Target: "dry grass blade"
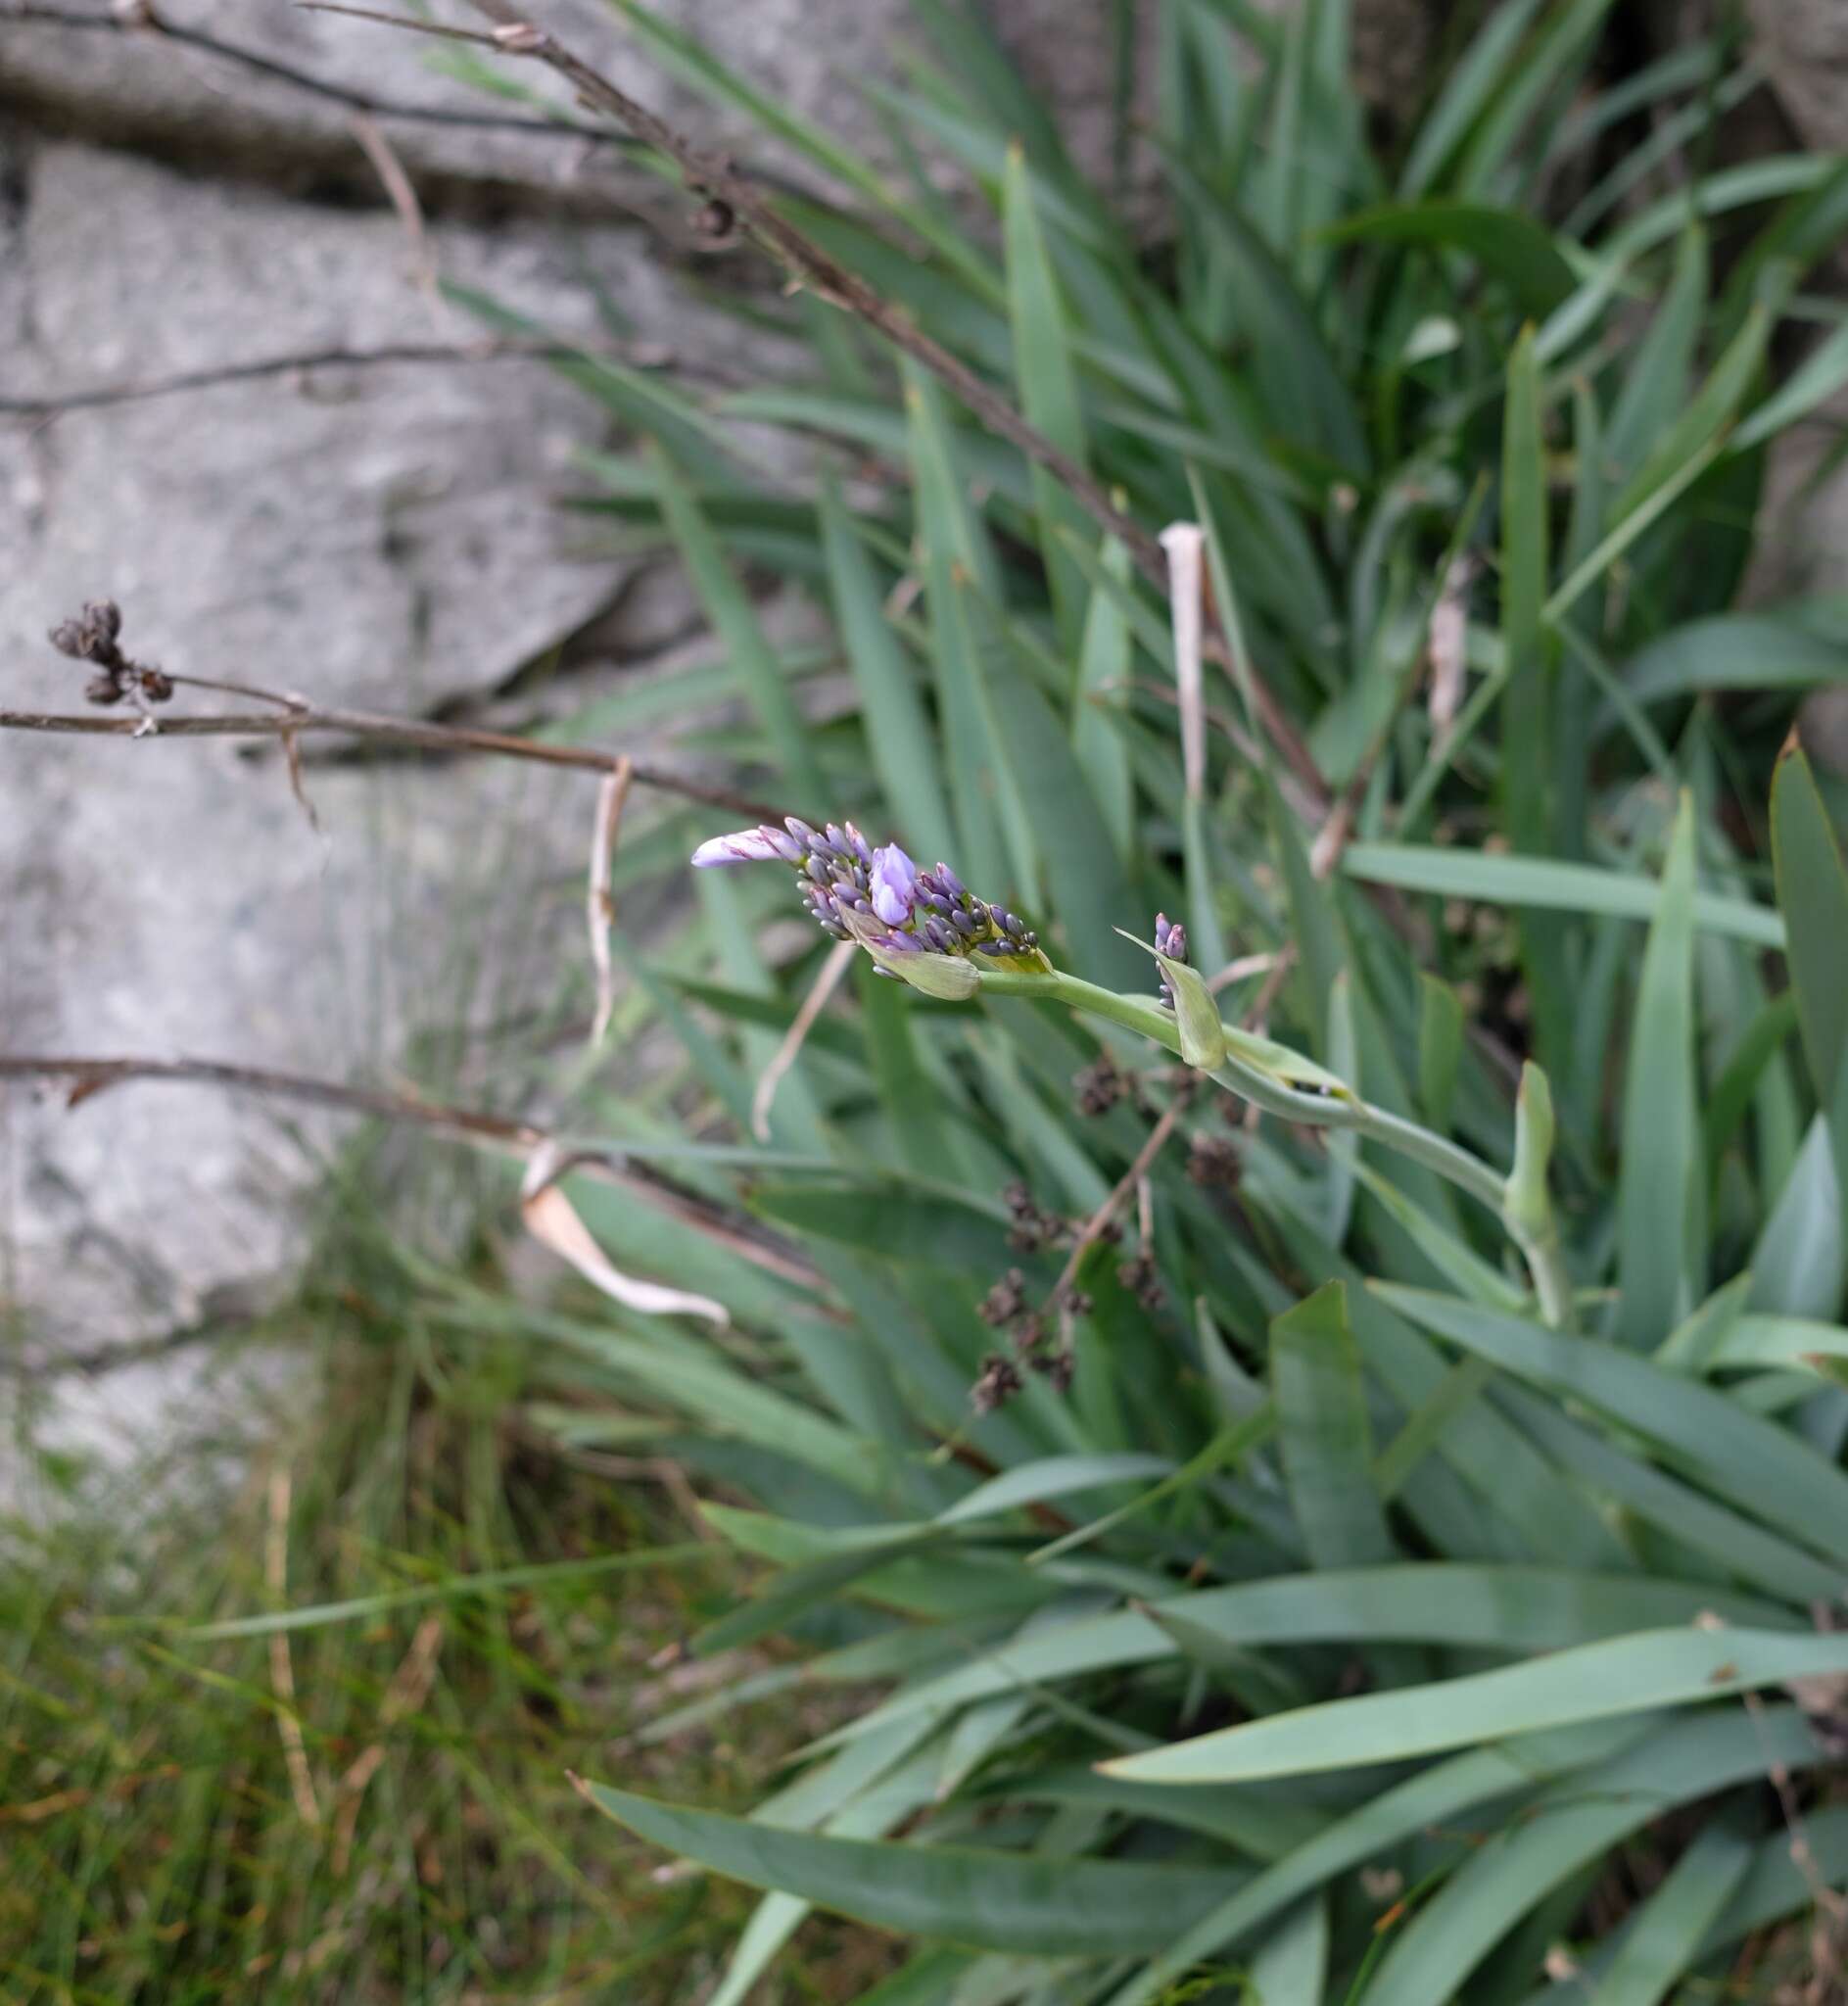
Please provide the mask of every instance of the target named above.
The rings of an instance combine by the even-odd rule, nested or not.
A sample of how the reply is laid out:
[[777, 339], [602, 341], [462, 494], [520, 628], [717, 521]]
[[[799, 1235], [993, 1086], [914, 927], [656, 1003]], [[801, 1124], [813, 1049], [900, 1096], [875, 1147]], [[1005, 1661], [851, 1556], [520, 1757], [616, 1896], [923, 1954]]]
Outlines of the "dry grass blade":
[[614, 971], [609, 939], [615, 917], [612, 887], [613, 863], [623, 811], [634, 773], [633, 762], [625, 756], [599, 787], [590, 866], [587, 913], [591, 953], [596, 979], [596, 1007], [590, 1041], [593, 1050], [601, 1045], [614, 1011]]
[[751, 1129], [759, 1141], [768, 1141], [770, 1113], [779, 1085], [798, 1057], [813, 1025], [838, 986], [859, 951], [856, 941], [840, 941], [833, 945], [782, 1041], [759, 1079], [752, 1099]]
[[410, 179], [378, 123], [366, 114], [355, 111], [348, 121], [380, 180], [404, 230], [409, 245], [414, 281], [426, 300], [437, 322], [444, 320], [444, 309], [439, 292], [436, 258], [426, 230], [421, 205]]
[[[278, 1728], [297, 1812], [307, 1826], [318, 1830], [322, 1821], [296, 1706], [296, 1693], [289, 1643], [285, 1631], [272, 1632], [268, 1650], [272, 1688], [277, 1703]], [[291, 1478], [286, 1464], [272, 1470], [268, 1487], [268, 1522], [265, 1545], [265, 1578], [275, 1603], [280, 1607], [286, 1597], [288, 1532], [290, 1523]]]
[[1204, 693], [1202, 663], [1204, 559], [1205, 534], [1198, 524], [1177, 522], [1164, 529], [1160, 540], [1166, 555], [1186, 792], [1196, 802], [1203, 797], [1206, 772]]
[[726, 1307], [711, 1299], [628, 1275], [610, 1263], [560, 1188], [557, 1180], [575, 1166], [572, 1155], [548, 1141], [534, 1149], [521, 1189], [521, 1212], [528, 1230], [603, 1293], [632, 1309], [647, 1314], [689, 1314], [725, 1327], [731, 1321]]

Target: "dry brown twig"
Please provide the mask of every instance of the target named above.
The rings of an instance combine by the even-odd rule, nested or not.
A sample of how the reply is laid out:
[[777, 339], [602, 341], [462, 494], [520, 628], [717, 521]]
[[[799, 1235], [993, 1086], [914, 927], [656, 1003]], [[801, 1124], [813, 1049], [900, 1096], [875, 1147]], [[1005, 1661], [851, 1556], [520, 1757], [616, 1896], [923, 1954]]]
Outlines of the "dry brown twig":
[[[334, 346], [212, 366], [159, 378], [135, 379], [59, 394], [0, 396], [0, 415], [39, 419], [325, 369], [357, 369], [395, 365], [468, 365], [513, 359], [548, 361], [614, 361], [636, 369], [675, 369], [684, 375], [692, 373], [672, 349], [660, 343], [576, 344], [551, 340], [493, 337], [463, 343], [404, 342], [364, 349]], [[732, 378], [713, 375], [713, 380], [730, 385]]]
[[[351, 709], [317, 707], [302, 696], [246, 684], [171, 673], [130, 657], [120, 647], [121, 613], [114, 601], [98, 599], [51, 632], [52, 645], [71, 658], [92, 664], [99, 671], [85, 691], [91, 703], [107, 708], [126, 700], [136, 707], [132, 717], [0, 710], [0, 729], [137, 738], [215, 736], [282, 740], [285, 749], [302, 736], [331, 734], [416, 746], [436, 752], [492, 754], [610, 776], [626, 772], [634, 783], [760, 821], [781, 820], [784, 811], [727, 788], [592, 747], [553, 744], [513, 735]], [[153, 713], [182, 688], [213, 692], [270, 706], [263, 712], [227, 714]]]
[[73, 31], [151, 36], [189, 49], [354, 111], [381, 119], [479, 131], [499, 131], [537, 138], [566, 140], [579, 145], [590, 142], [630, 150], [632, 143], [606, 127], [570, 120], [403, 103], [345, 86], [197, 28], [168, 22], [150, 4], [125, 12], [87, 12], [26, 0], [0, 0], [0, 22], [20, 22]]
[[569, 1144], [534, 1122], [429, 1101], [416, 1095], [360, 1087], [294, 1073], [209, 1060], [0, 1053], [0, 1082], [69, 1080], [68, 1105], [73, 1108], [111, 1088], [136, 1081], [192, 1082], [281, 1097], [341, 1112], [414, 1124], [528, 1162], [538, 1149], [550, 1146], [569, 1156], [569, 1168], [619, 1185], [720, 1242], [766, 1271], [810, 1288], [821, 1279], [811, 1265], [778, 1238], [613, 1146]]

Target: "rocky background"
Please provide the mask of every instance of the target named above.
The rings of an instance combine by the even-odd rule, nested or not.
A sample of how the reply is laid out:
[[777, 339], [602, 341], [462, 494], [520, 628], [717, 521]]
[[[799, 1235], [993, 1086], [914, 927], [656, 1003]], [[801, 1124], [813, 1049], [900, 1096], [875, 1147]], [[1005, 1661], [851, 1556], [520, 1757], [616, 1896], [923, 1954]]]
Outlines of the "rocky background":
[[[568, 336], [609, 343], [599, 294], [642, 358], [720, 378], [773, 377], [787, 358], [740, 351], [735, 321], [693, 303], [687, 266], [709, 285], [764, 279], [701, 252], [687, 200], [628, 168], [618, 147], [519, 125], [532, 116], [445, 74], [430, 42], [272, 0], [0, 4], [0, 706], [74, 709], [82, 675], [46, 646], [45, 629], [104, 593], [122, 602], [130, 650], [171, 668], [405, 713], [510, 724], [701, 656], [700, 622], [673, 568], [616, 556], [589, 519], [560, 512], [573, 450], [604, 435], [600, 411], [535, 359], [322, 365], [173, 395], [45, 413], [19, 406], [275, 357], [479, 341], [480, 325], [437, 296], [435, 275], [467, 282]], [[320, 757], [307, 771], [321, 829], [308, 828], [278, 760], [217, 741], [102, 740], [0, 734], [0, 1051], [210, 1056], [353, 1079], [386, 1079], [416, 1033], [501, 1021], [551, 995], [557, 951], [578, 952], [592, 782], [504, 763]], [[67, 1114], [58, 1095], [0, 1087], [0, 1350], [41, 1381], [60, 1360], [188, 1331], [234, 1313], [300, 1253], [300, 1198], [335, 1126], [206, 1089], [131, 1086]], [[870, 129], [848, 79], [892, 72], [910, 26], [907, 0], [663, 0], [660, 8], [802, 114], [860, 138]], [[1109, 148], [1113, 9], [1084, 0], [991, 0], [994, 22], [1092, 158]], [[1784, 117], [1809, 145], [1848, 144], [1848, 9], [1838, 0], [1753, 0], [1758, 48]], [[544, 22], [686, 128], [764, 162], [763, 147], [656, 72], [598, 0], [545, 0]], [[1354, 38], [1362, 87], [1383, 118], [1416, 95], [1437, 11], [1416, 0], [1362, 0]], [[96, 1383], [60, 1376], [68, 1431], [115, 1444], [194, 1384], [186, 1351]], [[1818, 590], [1848, 582], [1848, 496], [1837, 487], [1779, 558]], [[1800, 434], [1777, 492], [1791, 497], [1829, 435]], [[234, 63], [197, 36], [220, 37], [259, 60]]]

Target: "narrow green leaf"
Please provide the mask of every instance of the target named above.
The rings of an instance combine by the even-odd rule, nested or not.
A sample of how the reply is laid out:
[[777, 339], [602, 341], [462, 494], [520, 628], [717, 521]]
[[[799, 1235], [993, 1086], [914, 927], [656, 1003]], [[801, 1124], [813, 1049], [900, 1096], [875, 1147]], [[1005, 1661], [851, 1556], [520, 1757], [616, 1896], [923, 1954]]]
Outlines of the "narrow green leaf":
[[1662, 1886], [1645, 1901], [1608, 1972], [1599, 1981], [1598, 1997], [1603, 2006], [1657, 2006], [1700, 1952], [1707, 1934], [1754, 1861], [1752, 1837], [1734, 1820], [1723, 1818], [1701, 1830]]
[[[1679, 626], [1647, 644], [1622, 666], [1624, 688], [1635, 702], [1646, 704], [1711, 692], [1799, 689], [1848, 681], [1848, 646], [1774, 614], [1724, 614]], [[1607, 733], [1619, 720], [1615, 705], [1605, 705], [1597, 717], [1596, 730]]]
[[[1654, 921], [1660, 909], [1662, 887], [1644, 877], [1586, 865], [1464, 849], [1370, 842], [1350, 844], [1342, 861], [1347, 876], [1445, 897], [1461, 897], [1516, 906], [1529, 905], [1600, 916]], [[1784, 921], [1773, 909], [1723, 894], [1695, 893], [1692, 910], [1696, 926], [1757, 946], [1781, 950], [1785, 940]]]
[[1734, 431], [1731, 442], [1738, 451], [1748, 451], [1832, 400], [1848, 380], [1848, 321], [1844, 321], [1810, 354], [1774, 395], [1767, 399]]
[[1043, 867], [1045, 889], [1066, 936], [1063, 967], [1120, 988], [1147, 980], [1135, 949], [1114, 931], [1136, 904], [1123, 862], [1087, 785], [1069, 740], [1020, 657], [1017, 638], [992, 603], [966, 581], [956, 585], [971, 658], [982, 662], [985, 700], [996, 727], [1007, 799], [1031, 831]]
[[590, 1784], [579, 1786], [595, 1808], [647, 1840], [731, 1879], [797, 1895], [826, 1909], [901, 1934], [1030, 1956], [1055, 1957], [1134, 1955], [1158, 1947], [1222, 1898], [1231, 1870], [1040, 1856], [946, 1845], [902, 1844], [791, 1832]]
[[1816, 1740], [1796, 1708], [1777, 1707], [1755, 1715], [1740, 1709], [1711, 1710], [1666, 1729], [1609, 1761], [1559, 1780], [1540, 1798], [1523, 1824], [1490, 1845], [1468, 1849], [1440, 1891], [1413, 1916], [1389, 1951], [1368, 1993], [1368, 2006], [1422, 2006], [1453, 1998], [1477, 1963], [1546, 1892], [1618, 1847], [1625, 1839], [1674, 1807], [1734, 1785], [1758, 1781], [1774, 1763], [1801, 1769], [1819, 1759]]
[[661, 446], [650, 449], [665, 516], [703, 606], [738, 673], [742, 689], [759, 716], [788, 783], [816, 814], [826, 813], [827, 793], [810, 733], [776, 655], [767, 643], [743, 588], [731, 569], [687, 483]]
[[1707, 300], [1708, 284], [1707, 232], [1696, 217], [1689, 222], [1679, 243], [1674, 270], [1654, 314], [1626, 370], [1605, 436], [1604, 452], [1614, 479], [1638, 471], [1650, 447], [1668, 433], [1684, 404]]
[[1815, 1091], [1825, 1109], [1848, 1048], [1848, 871], [1805, 753], [1792, 741], [1779, 757], [1773, 785], [1771, 813], [1774, 859], [1778, 900], [1788, 930], [1788, 958], [1803, 1045]]
[[1600, 1409], [1618, 1423], [1662, 1446], [1716, 1493], [1785, 1534], [1838, 1560], [1848, 1556], [1848, 1476], [1790, 1432], [1749, 1413], [1720, 1394], [1651, 1361], [1601, 1342], [1574, 1337], [1503, 1313], [1396, 1285], [1378, 1284], [1375, 1291], [1393, 1307], [1434, 1332], [1491, 1360], [1511, 1373]]
[[1711, 1699], [1801, 1678], [1848, 1673], [1848, 1638], [1739, 1630], [1691, 1628], [1643, 1632], [1549, 1654], [1541, 1659], [1426, 1685], [1327, 1702], [1239, 1725], [1102, 1764], [1107, 1773], [1134, 1780], [1174, 1784], [1248, 1781], [1393, 1761], [1557, 1727]]
[[[1507, 836], [1515, 851], [1538, 858], [1549, 851], [1552, 822], [1548, 761], [1554, 675], [1542, 615], [1549, 562], [1548, 491], [1541, 422], [1542, 388], [1532, 326], [1525, 329], [1508, 365], [1500, 490], [1501, 627], [1508, 667], [1501, 737], [1501, 788]], [[1542, 1061], [1564, 1075], [1570, 1011], [1564, 981], [1561, 924], [1532, 908], [1520, 923], [1521, 963], [1530, 998], [1538, 1049]]]
[[1418, 1044], [1419, 1104], [1428, 1124], [1439, 1133], [1449, 1131], [1457, 1075], [1463, 1049], [1463, 1009], [1456, 991], [1439, 977], [1421, 971]]
[[1293, 1508], [1311, 1558], [1321, 1567], [1389, 1562], [1396, 1554], [1371, 1474], [1372, 1450], [1359, 1354], [1348, 1319], [1344, 1284], [1331, 1282], [1270, 1324], [1271, 1378], [1278, 1410], [1279, 1443]]
[[[1119, 599], [1101, 586], [1093, 586], [1081, 642], [1071, 719], [1072, 749], [1120, 857], [1130, 859], [1134, 836], [1133, 779], [1125, 738], [1107, 713], [1125, 706], [1132, 660], [1131, 638]], [[1105, 571], [1127, 591], [1131, 574], [1129, 550], [1119, 540], [1106, 539], [1098, 554]]]
[[1430, 199], [1418, 202], [1387, 204], [1361, 211], [1322, 233], [1335, 243], [1360, 242], [1417, 246], [1436, 251], [1453, 251], [1466, 255], [1509, 287], [1522, 313], [1544, 316], [1572, 296], [1577, 284], [1572, 267], [1545, 226], [1524, 212], [1466, 201]]
[[[1062, 299], [1037, 214], [1023, 151], [1018, 142], [1009, 147], [1004, 182], [1003, 222], [1016, 378], [1022, 410], [1039, 431], [1081, 466], [1087, 458], [1086, 434]], [[1089, 532], [1089, 519], [1063, 482], [1037, 464], [1031, 468], [1038, 539], [1049, 584], [1060, 644], [1067, 655], [1075, 654], [1084, 630], [1085, 583], [1061, 542], [1061, 529], [1081, 537]]]
[[853, 1724], [854, 1734], [924, 1709], [943, 1713], [1026, 1684], [1048, 1684], [1101, 1670], [1171, 1659], [1176, 1646], [1155, 1617], [1171, 1618], [1244, 1648], [1320, 1644], [1418, 1643], [1503, 1651], [1543, 1651], [1629, 1633], [1637, 1627], [1693, 1622], [1706, 1610], [1739, 1625], [1808, 1631], [1809, 1619], [1763, 1597], [1739, 1595], [1709, 1582], [1536, 1566], [1426, 1561], [1289, 1575], [1166, 1598], [1148, 1608], [1046, 1624], [1011, 1641], [999, 1658], [956, 1668], [915, 1684]]
[[1631, 1036], [1623, 1129], [1625, 1171], [1619, 1191], [1618, 1248], [1619, 1295], [1613, 1325], [1616, 1337], [1635, 1349], [1655, 1350], [1693, 1305], [1704, 1261], [1704, 1178], [1695, 1089], [1694, 824], [1691, 795], [1683, 794], [1663, 877], [1661, 900], [1644, 953]]
[[1703, 385], [1612, 504], [1610, 518], [1619, 525], [1721, 440], [1763, 364], [1771, 327], [1770, 315], [1762, 305], [1754, 308]]
[[885, 797], [895, 815], [899, 838], [929, 862], [952, 857], [955, 844], [932, 734], [900, 643], [886, 620], [871, 558], [853, 530], [836, 487], [829, 481], [824, 485], [820, 514], [833, 611], [864, 709], [869, 749]]
[[1539, 7], [1540, 0], [1507, 0], [1488, 12], [1467, 49], [1444, 76], [1435, 104], [1422, 119], [1402, 169], [1398, 194], [1408, 200], [1422, 195], [1433, 186], [1501, 89], [1508, 67]]
[[[1437, 1763], [1363, 1803], [1281, 1858], [1229, 1898], [1113, 1995], [1108, 2006], [1148, 2006], [1195, 1966], [1231, 1950], [1254, 1929], [1310, 1890], [1426, 1832], [1446, 1828], [1482, 1806], [1618, 1754], [1638, 1737], [1634, 1722], [1604, 1722], [1514, 1740]], [[1185, 1800], [1195, 1792], [1169, 1792]]]
[[940, 394], [923, 370], [907, 361], [904, 370], [921, 546], [941, 726], [958, 839], [952, 860], [969, 881], [991, 895], [1001, 895], [1011, 877], [1000, 818], [997, 735], [983, 693], [978, 665], [971, 660], [955, 580], [960, 569], [985, 579], [992, 577], [993, 558], [972, 521], [961, 487]]

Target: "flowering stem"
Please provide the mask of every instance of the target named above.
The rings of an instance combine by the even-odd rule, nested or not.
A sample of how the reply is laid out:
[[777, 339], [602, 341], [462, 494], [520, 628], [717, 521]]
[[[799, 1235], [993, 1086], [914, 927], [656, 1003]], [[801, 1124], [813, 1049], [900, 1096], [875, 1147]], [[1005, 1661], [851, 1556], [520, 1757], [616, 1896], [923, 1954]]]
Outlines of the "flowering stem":
[[[1237, 1037], [1228, 1029], [1234, 1048], [1209, 1076], [1231, 1092], [1279, 1117], [1303, 1125], [1350, 1129], [1419, 1163], [1460, 1188], [1493, 1213], [1517, 1245], [1527, 1263], [1543, 1317], [1554, 1325], [1570, 1321], [1571, 1286], [1564, 1267], [1556, 1232], [1537, 1233], [1509, 1213], [1508, 1179], [1477, 1156], [1445, 1137], [1358, 1098], [1350, 1091], [1303, 1091], [1239, 1058]], [[1058, 1001], [1076, 1011], [1106, 1018], [1179, 1054], [1181, 1037], [1175, 1015], [1149, 999], [1116, 993], [1063, 973], [1040, 974], [983, 971], [979, 986], [987, 993]]]

